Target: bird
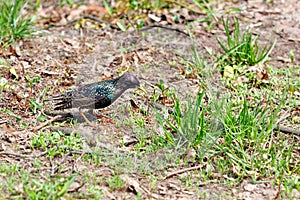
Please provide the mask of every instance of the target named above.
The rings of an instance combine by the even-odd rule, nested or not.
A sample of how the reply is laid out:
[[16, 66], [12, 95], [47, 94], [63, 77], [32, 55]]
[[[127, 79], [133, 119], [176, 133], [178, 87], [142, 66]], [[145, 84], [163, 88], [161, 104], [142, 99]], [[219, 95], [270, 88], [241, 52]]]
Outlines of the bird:
[[114, 79], [107, 80], [96, 82], [81, 86], [73, 90], [57, 96], [52, 96], [51, 100], [56, 102], [54, 106], [54, 110], [61, 110], [73, 108], [78, 108], [80, 114], [84, 119], [90, 126], [96, 126], [90, 122], [81, 110], [82, 109], [99, 109], [104, 108], [109, 106], [119, 98], [127, 89], [134, 88], [138, 88], [144, 91], [144, 90], [140, 88], [140, 83], [138, 79], [133, 75], [127, 72], [122, 75]]

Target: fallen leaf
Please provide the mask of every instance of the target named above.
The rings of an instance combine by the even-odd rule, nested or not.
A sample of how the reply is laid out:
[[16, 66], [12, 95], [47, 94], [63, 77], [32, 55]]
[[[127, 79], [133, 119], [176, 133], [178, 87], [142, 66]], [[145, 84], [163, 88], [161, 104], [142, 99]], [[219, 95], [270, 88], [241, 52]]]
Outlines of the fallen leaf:
[[225, 66], [224, 69], [224, 75], [222, 76], [232, 79], [234, 76], [234, 71], [233, 67], [229, 66]]
[[19, 77], [14, 67], [13, 67], [11, 68], [10, 68], [9, 72], [10, 70], [10, 72], [14, 77], [12, 78], [16, 79], [20, 78]]
[[123, 181], [124, 181], [129, 185], [129, 189], [133, 192], [136, 193], [140, 193], [141, 195], [145, 193], [144, 192], [141, 188], [139, 182], [137, 181], [125, 174], [121, 174], [120, 177]]
[[247, 191], [251, 192], [255, 190], [256, 189], [256, 185], [252, 184], [248, 184], [244, 186], [244, 189]]

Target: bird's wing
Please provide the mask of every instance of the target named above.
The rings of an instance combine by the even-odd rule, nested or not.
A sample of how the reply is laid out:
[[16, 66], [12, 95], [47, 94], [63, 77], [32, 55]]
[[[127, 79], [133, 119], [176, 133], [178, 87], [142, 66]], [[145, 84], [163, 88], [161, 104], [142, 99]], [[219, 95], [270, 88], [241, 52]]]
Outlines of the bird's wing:
[[112, 93], [110, 84], [109, 84], [105, 82], [103, 83], [93, 83], [80, 87], [79, 88], [61, 95], [52, 97], [52, 100], [55, 100], [60, 101], [55, 104], [55, 106], [54, 110], [60, 110], [70, 108], [80, 107], [85, 108], [94, 108], [97, 102], [100, 106], [102, 102], [104, 104], [109, 101], [111, 93]]

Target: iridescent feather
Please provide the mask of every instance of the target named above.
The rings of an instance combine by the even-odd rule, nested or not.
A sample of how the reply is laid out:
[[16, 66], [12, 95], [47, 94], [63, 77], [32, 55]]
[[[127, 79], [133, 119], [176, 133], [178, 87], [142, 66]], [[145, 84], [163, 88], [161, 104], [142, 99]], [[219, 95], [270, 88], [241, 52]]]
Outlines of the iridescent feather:
[[138, 79], [134, 76], [128, 73], [126, 73], [121, 76], [115, 79], [92, 83], [82, 86], [74, 90], [70, 91], [58, 96], [54, 96], [51, 100], [59, 101], [55, 106], [54, 110], [61, 110], [71, 108], [88, 108], [97, 109], [104, 108], [110, 105], [129, 88], [135, 88], [140, 86]]

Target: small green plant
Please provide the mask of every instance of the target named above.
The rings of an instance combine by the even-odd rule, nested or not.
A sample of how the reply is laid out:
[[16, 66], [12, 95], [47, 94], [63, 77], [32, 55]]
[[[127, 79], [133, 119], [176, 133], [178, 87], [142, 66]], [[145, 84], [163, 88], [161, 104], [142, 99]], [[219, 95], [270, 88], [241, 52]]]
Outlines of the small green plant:
[[[57, 152], [62, 153], [66, 152], [67, 149], [81, 149], [82, 147], [82, 138], [77, 134], [72, 133], [71, 135], [65, 136], [64, 133], [60, 132], [42, 132], [37, 135], [38, 136], [31, 137], [33, 138], [29, 141], [29, 145], [33, 148], [40, 148], [44, 150], [48, 148], [52, 148], [52, 150], [50, 150], [48, 154], [50, 157], [54, 157]], [[64, 148], [56, 148], [58, 147], [66, 147]]]
[[218, 12], [216, 10], [212, 8], [209, 1], [204, 0], [198, 1], [200, 0], [192, 0], [195, 5], [203, 12], [206, 14], [204, 18], [197, 21], [204, 23], [205, 21], [208, 25], [206, 29], [209, 30], [211, 30], [216, 23], [217, 22], [217, 18], [216, 16]]
[[3, 189], [1, 195], [4, 198], [6, 195], [13, 194], [15, 198], [22, 199], [26, 198], [31, 199], [47, 199], [45, 198], [54, 199], [58, 199], [64, 196], [68, 198], [73, 194], [68, 193], [68, 189], [75, 180], [77, 176], [75, 173], [67, 177], [60, 177], [62, 176], [56, 177], [57, 176], [52, 177], [48, 176], [46, 180], [41, 178], [39, 174], [30, 173], [25, 170], [18, 165], [9, 163], [0, 163], [0, 178], [4, 180], [5, 187], [1, 188]]
[[30, 104], [30, 108], [33, 113], [36, 114], [38, 109], [41, 109], [42, 107], [38, 102], [33, 100], [29, 99]]
[[131, 9], [135, 11], [140, 10], [147, 9], [156, 11], [160, 10], [168, 5], [164, 0], [144, 0], [140, 1], [134, 0], [129, 0], [129, 5]]
[[[215, 157], [212, 161], [213, 165], [217, 168], [219, 172], [228, 178], [231, 181], [234, 180], [228, 177], [234, 177], [235, 181], [239, 181], [240, 178], [251, 177], [253, 181], [263, 177], [269, 177], [271, 176], [277, 180], [289, 177], [298, 170], [298, 169], [290, 159], [294, 147], [291, 145], [287, 145], [288, 140], [281, 136], [275, 139], [273, 137], [273, 129], [276, 123], [277, 114], [281, 106], [278, 106], [274, 109], [270, 106], [260, 108], [260, 107], [251, 108], [246, 100], [244, 100], [241, 106], [231, 102], [224, 104], [221, 114], [218, 118], [223, 123], [223, 133], [217, 136], [217, 140], [212, 134], [207, 134], [207, 141], [217, 141], [212, 145], [210, 146], [210, 150], [206, 151], [206, 157], [209, 155], [215, 155]], [[276, 169], [277, 173], [276, 173], [271, 169]], [[282, 159], [277, 160], [278, 156]], [[203, 151], [201, 148], [199, 151]]]
[[109, 4], [106, 0], [102, 0], [103, 4], [105, 8], [108, 12], [111, 17], [114, 12], [115, 14], [115, 11]]
[[69, 5], [70, 7], [74, 7], [73, 6], [75, 2], [74, 0], [60, 0], [59, 3], [60, 7], [63, 7], [65, 5]]
[[276, 40], [271, 44], [267, 45], [262, 48], [260, 48], [257, 41], [257, 37], [253, 38], [253, 33], [247, 28], [243, 33], [241, 32], [239, 22], [237, 18], [234, 18], [233, 27], [234, 25], [233, 31], [229, 30], [229, 19], [225, 20], [223, 17], [222, 19], [223, 24], [225, 32], [227, 38], [227, 42], [226, 44], [221, 41], [219, 37], [217, 37], [217, 41], [224, 51], [224, 54], [220, 56], [218, 63], [223, 76], [225, 68], [229, 71], [235, 73], [229, 76], [233, 77], [235, 75], [240, 74], [246, 70], [249, 66], [253, 66], [261, 62], [265, 62], [273, 49], [275, 45]]
[[168, 86], [167, 88], [163, 80], [160, 80], [159, 83], [156, 84], [157, 88], [160, 90], [157, 94], [155, 89], [153, 96], [151, 98], [152, 101], [155, 102], [161, 102], [163, 104], [170, 103], [171, 99], [175, 94], [175, 93], [174, 89], [170, 89]]
[[197, 49], [197, 45], [195, 41], [195, 39], [190, 29], [188, 29], [190, 38], [192, 45], [192, 52], [193, 52], [192, 56], [192, 60], [187, 59], [183, 56], [177, 53], [177, 57], [178, 55], [182, 60], [184, 62], [182, 62], [185, 66], [185, 68], [181, 70], [185, 77], [190, 78], [191, 78], [206, 77], [204, 78], [199, 80], [203, 83], [205, 82], [206, 78], [208, 79], [211, 74], [211, 67], [207, 67], [208, 65], [204, 56], [200, 55]]
[[17, 115], [8, 109], [5, 109], [1, 111], [5, 113], [6, 113], [11, 116], [15, 118], [17, 121], [21, 122], [22, 121], [22, 117]]
[[[108, 3], [111, 1], [103, 0], [102, 1], [104, 6], [108, 13], [110, 17], [118, 18], [118, 19], [116, 23], [118, 27], [119, 28], [123, 31], [126, 31], [129, 27], [133, 27], [137, 29], [141, 29], [145, 24], [149, 24], [149, 20], [148, 13], [159, 12], [166, 8], [171, 8], [174, 3], [168, 2], [165, 0], [136, 0], [122, 1], [118, 1], [115, 3]], [[126, 16], [124, 16], [124, 13], [126, 13]]]
[[109, 186], [110, 190], [114, 191], [115, 190], [121, 190], [122, 188], [125, 184], [125, 182], [117, 175], [113, 175], [115, 176], [109, 177], [107, 182]]
[[[163, 126], [165, 133], [165, 139], [171, 143], [175, 145], [183, 144], [187, 144], [192, 147], [197, 146], [202, 140], [205, 136], [206, 132], [206, 129], [204, 121], [204, 114], [206, 110], [204, 106], [202, 106], [202, 101], [205, 93], [199, 93], [197, 96], [195, 101], [189, 101], [186, 106], [186, 110], [183, 110], [182, 106], [179, 100], [175, 98], [174, 105], [174, 115], [169, 119], [165, 118], [162, 114], [158, 113], [158, 117], [159, 121]], [[163, 125], [166, 124], [166, 126]]]
[[294, 65], [295, 58], [294, 51], [292, 49], [290, 52], [290, 58], [293, 65]]
[[31, 77], [27, 74], [26, 73], [26, 78], [29, 83], [29, 86], [31, 90], [30, 94], [31, 93], [32, 93], [34, 83], [38, 83], [40, 81], [40, 77], [30, 78]]
[[35, 19], [34, 15], [29, 17], [24, 15], [24, 9], [27, 3], [27, 1], [14, 0], [10, 1], [0, 1], [0, 6], [1, 10], [0, 15], [0, 22], [1, 26], [0, 33], [0, 45], [2, 46], [6, 46], [16, 41], [26, 37], [30, 37], [34, 30], [33, 24], [35, 20]]
[[10, 88], [9, 87], [8, 80], [6, 78], [2, 77], [1, 78], [1, 73], [0, 75], [0, 91], [6, 89]]

